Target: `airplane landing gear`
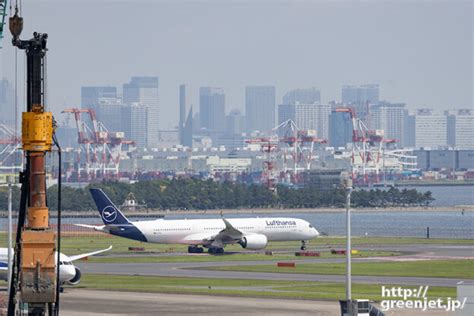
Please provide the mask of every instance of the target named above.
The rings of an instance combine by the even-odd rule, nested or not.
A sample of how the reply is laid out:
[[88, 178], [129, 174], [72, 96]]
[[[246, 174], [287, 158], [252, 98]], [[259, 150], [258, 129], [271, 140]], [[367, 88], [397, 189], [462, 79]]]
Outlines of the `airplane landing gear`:
[[224, 253], [224, 249], [222, 248], [218, 248], [210, 247], [208, 250], [209, 253], [212, 254], [220, 254]]
[[299, 248], [303, 251], [307, 249], [306, 245], [306, 241], [304, 240], [301, 241], [301, 247]]
[[200, 247], [196, 246], [188, 246], [188, 253], [203, 253], [204, 249]]

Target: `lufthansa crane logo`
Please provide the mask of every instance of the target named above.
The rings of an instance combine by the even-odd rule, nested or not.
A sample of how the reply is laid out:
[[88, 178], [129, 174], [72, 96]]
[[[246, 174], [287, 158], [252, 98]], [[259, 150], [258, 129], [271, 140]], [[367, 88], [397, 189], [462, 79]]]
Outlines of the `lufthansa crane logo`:
[[117, 217], [117, 212], [112, 206], [108, 206], [104, 208], [102, 212], [102, 217], [105, 222], [109, 223], [114, 221]]

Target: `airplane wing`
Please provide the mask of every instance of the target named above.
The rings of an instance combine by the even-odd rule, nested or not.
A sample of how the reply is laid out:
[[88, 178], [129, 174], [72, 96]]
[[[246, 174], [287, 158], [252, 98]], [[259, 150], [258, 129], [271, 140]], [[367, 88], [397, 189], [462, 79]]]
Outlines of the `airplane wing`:
[[233, 239], [240, 239], [243, 237], [243, 233], [237, 229], [232, 226], [225, 218], [222, 218], [226, 226], [225, 229], [218, 233], [217, 237], [220, 235], [229, 237]]
[[112, 246], [109, 246], [108, 248], [92, 252], [78, 255], [73, 256], [69, 256], [69, 258], [71, 262], [77, 260], [81, 259], [82, 258], [91, 256], [108, 251], [112, 249]]
[[100, 231], [107, 232], [104, 230], [105, 226], [105, 225], [98, 226], [96, 225], [79, 224], [78, 224], [72, 224], [75, 226], [88, 228], [93, 229], [97, 231]]
[[241, 240], [244, 235], [241, 231], [232, 226], [230, 222], [223, 218], [222, 219], [225, 224], [225, 228], [216, 234], [210, 235], [206, 233], [202, 233], [194, 234], [188, 236], [183, 239], [187, 241], [191, 244], [203, 244], [211, 246], [216, 247], [222, 248], [225, 244], [232, 244], [237, 241]]

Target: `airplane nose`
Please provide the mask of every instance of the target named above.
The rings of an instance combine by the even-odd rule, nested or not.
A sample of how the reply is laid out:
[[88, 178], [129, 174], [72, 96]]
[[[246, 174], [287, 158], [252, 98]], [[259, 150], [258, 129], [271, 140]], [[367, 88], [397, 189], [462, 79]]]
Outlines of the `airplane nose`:
[[312, 235], [313, 233], [313, 238], [316, 237], [317, 237], [321, 234], [314, 228], [313, 229]]

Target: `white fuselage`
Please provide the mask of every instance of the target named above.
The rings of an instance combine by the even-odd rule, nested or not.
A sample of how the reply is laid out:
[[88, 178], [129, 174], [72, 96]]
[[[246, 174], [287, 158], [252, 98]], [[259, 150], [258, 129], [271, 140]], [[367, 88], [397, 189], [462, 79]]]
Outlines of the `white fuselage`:
[[[201, 235], [204, 238], [209, 236], [216, 235], [225, 228], [225, 222], [221, 219], [205, 219], [171, 220], [158, 219], [151, 221], [133, 222], [133, 225], [137, 227], [143, 234], [146, 238], [148, 242], [170, 244], [201, 244], [197, 241]], [[227, 220], [230, 224], [245, 235], [261, 234], [266, 236], [269, 241], [297, 241], [313, 239], [319, 235], [316, 229], [307, 221], [295, 218], [236, 218]]]
[[[61, 253], [60, 256], [60, 272], [59, 276], [60, 278], [60, 282], [63, 283], [68, 281], [72, 279], [76, 274], [75, 267], [71, 261], [70, 261], [69, 257]], [[0, 280], [8, 280], [8, 248], [0, 248], [0, 263], [2, 268], [0, 268]], [[57, 258], [57, 251], [55, 254], [55, 258]], [[12, 253], [13, 256], [13, 250]]]

